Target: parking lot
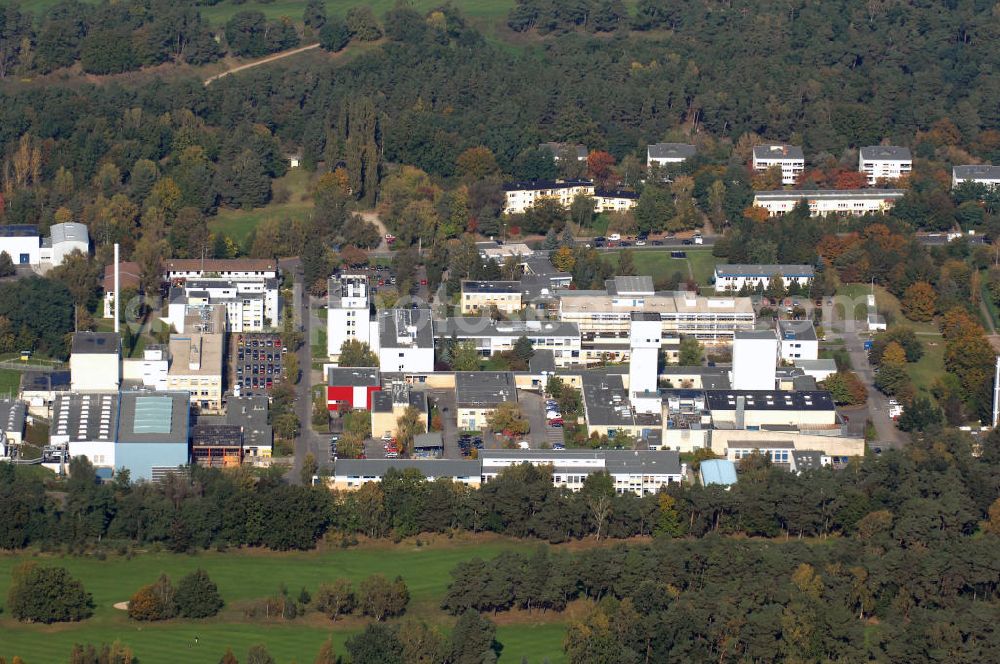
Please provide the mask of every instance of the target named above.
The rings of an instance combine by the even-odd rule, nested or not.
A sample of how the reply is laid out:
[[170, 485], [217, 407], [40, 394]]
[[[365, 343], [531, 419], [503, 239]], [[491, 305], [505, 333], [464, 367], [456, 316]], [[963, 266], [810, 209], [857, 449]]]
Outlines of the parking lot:
[[282, 380], [283, 358], [285, 352], [279, 335], [262, 333], [244, 333], [235, 335], [235, 347], [233, 351], [232, 384], [234, 393], [245, 395], [266, 395]]

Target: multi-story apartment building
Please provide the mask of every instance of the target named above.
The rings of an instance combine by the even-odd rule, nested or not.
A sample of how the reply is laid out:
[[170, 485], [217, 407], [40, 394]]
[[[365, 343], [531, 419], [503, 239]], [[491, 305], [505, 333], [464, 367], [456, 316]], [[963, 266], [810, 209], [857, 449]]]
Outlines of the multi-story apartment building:
[[596, 190], [594, 201], [595, 201], [595, 213], [616, 212], [623, 212], [635, 208], [638, 203], [639, 196], [636, 192], [621, 190]]
[[210, 277], [239, 280], [253, 278], [275, 279], [278, 275], [278, 267], [276, 261], [269, 259], [172, 259], [164, 262], [164, 279], [173, 282], [183, 279]]
[[400, 308], [379, 311], [377, 317], [377, 334], [373, 340], [378, 357], [380, 370], [385, 373], [428, 373], [434, 371], [434, 347], [433, 324], [430, 308]]
[[912, 156], [909, 148], [896, 146], [867, 146], [859, 149], [859, 171], [866, 175], [870, 187], [884, 181], [896, 180], [907, 175], [912, 171]]
[[470, 314], [474, 315], [483, 312], [488, 312], [494, 307], [500, 312], [506, 314], [514, 314], [522, 309], [522, 289], [519, 281], [475, 281], [463, 280], [461, 284], [461, 313], [465, 315]]
[[225, 307], [229, 332], [260, 332], [278, 325], [280, 315], [279, 284], [276, 278], [253, 277], [239, 278], [187, 278], [183, 284], [171, 288], [168, 310], [168, 319], [180, 333], [184, 331], [183, 325], [186, 311], [189, 306], [221, 305]]
[[720, 264], [715, 267], [714, 278], [714, 285], [716, 293], [738, 292], [745, 287], [753, 289], [760, 287], [766, 288], [773, 278], [780, 275], [786, 286], [795, 283], [802, 287], [809, 287], [814, 277], [814, 267], [807, 265], [756, 265]]
[[327, 334], [327, 347], [328, 355], [333, 361], [338, 357], [343, 343], [349, 340], [355, 340], [370, 345], [371, 340], [370, 294], [367, 275], [344, 274], [331, 277], [328, 283]]
[[801, 147], [781, 144], [756, 145], [753, 149], [752, 164], [754, 172], [763, 173], [772, 167], [777, 166], [781, 167], [782, 185], [794, 185], [804, 170], [804, 154]]
[[186, 333], [171, 335], [169, 343], [169, 364], [166, 381], [168, 391], [185, 391], [190, 393], [190, 403], [208, 414], [222, 412], [223, 377], [224, 371], [224, 347], [226, 319], [225, 307], [220, 304], [202, 307], [189, 307], [185, 324]]
[[884, 212], [890, 208], [905, 195], [905, 191], [898, 189], [858, 189], [856, 190], [784, 190], [755, 192], [754, 206], [767, 210], [769, 216], [776, 216], [792, 211], [803, 199], [807, 203], [811, 217], [829, 214], [852, 215], [859, 215]]
[[577, 195], [585, 195], [593, 197], [595, 193], [595, 184], [589, 180], [562, 180], [550, 181], [536, 180], [538, 181], [517, 182], [504, 185], [505, 196], [504, 213], [509, 214], [522, 214], [532, 207], [541, 199], [550, 198], [558, 201], [563, 207], [568, 208]]

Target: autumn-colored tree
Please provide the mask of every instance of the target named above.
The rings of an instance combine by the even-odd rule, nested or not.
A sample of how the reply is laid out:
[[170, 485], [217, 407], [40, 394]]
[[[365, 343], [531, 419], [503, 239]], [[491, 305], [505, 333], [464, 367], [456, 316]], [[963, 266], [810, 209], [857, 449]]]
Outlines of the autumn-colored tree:
[[348, 267], [358, 267], [367, 264], [369, 260], [367, 252], [359, 248], [352, 245], [342, 247], [339, 255], [342, 264]]
[[903, 314], [909, 319], [915, 321], [931, 321], [936, 311], [937, 293], [928, 282], [918, 281], [909, 286], [904, 292], [901, 302]]
[[751, 180], [752, 188], [756, 191], [768, 191], [781, 189], [783, 182], [782, 170], [780, 165], [774, 165], [761, 172], [754, 173]]
[[769, 218], [769, 214], [766, 208], [755, 206], [751, 206], [746, 208], [743, 213], [745, 217], [755, 222], [761, 223], [765, 222]]
[[554, 266], [559, 270], [563, 272], [572, 272], [575, 265], [576, 259], [574, 252], [570, 247], [561, 247], [553, 253], [551, 258]]
[[858, 171], [850, 170], [841, 170], [836, 175], [834, 181], [834, 188], [840, 190], [859, 189], [864, 188], [867, 184], [867, 178], [866, 174]]
[[887, 364], [901, 366], [906, 365], [906, 356], [905, 351], [901, 345], [895, 341], [891, 341], [886, 346], [882, 354], [881, 364]]
[[603, 188], [609, 186], [617, 177], [613, 171], [615, 160], [613, 156], [607, 152], [598, 150], [590, 152], [587, 158], [588, 171], [595, 181], [597, 185]]
[[496, 160], [491, 150], [483, 145], [466, 149], [456, 159], [456, 168], [458, 175], [470, 182], [484, 179], [488, 176], [497, 174], [499, 170]]
[[530, 424], [523, 416], [518, 405], [514, 402], [507, 401], [502, 403], [491, 413], [487, 417], [487, 425], [491, 431], [500, 432], [508, 432], [514, 435], [522, 435], [526, 433], [530, 430]]

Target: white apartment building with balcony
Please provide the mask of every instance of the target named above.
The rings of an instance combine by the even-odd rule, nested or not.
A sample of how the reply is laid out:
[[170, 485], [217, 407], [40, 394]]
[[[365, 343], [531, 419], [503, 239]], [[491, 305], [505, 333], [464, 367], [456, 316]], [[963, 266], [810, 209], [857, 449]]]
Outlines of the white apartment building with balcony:
[[328, 356], [333, 360], [339, 357], [341, 348], [345, 341], [354, 340], [371, 345], [370, 291], [367, 276], [363, 275], [342, 274], [330, 278], [328, 284], [327, 337]]
[[589, 180], [563, 180], [549, 181], [537, 180], [539, 181], [517, 182], [504, 185], [505, 199], [503, 211], [507, 214], [521, 214], [533, 207], [539, 201], [547, 198], [556, 200], [563, 208], [568, 208], [577, 195], [585, 195], [593, 197], [595, 193], [595, 184]]
[[801, 147], [781, 144], [756, 145], [753, 149], [752, 166], [755, 172], [762, 173], [775, 166], [780, 166], [783, 185], [794, 185], [804, 170], [804, 154]]
[[859, 149], [859, 171], [866, 174], [869, 186], [873, 186], [882, 181], [895, 180], [908, 175], [912, 170], [912, 156], [909, 148], [897, 146], [867, 146]]
[[754, 206], [767, 210], [769, 216], [775, 216], [791, 212], [799, 202], [805, 200], [809, 208], [810, 216], [818, 216], [833, 213], [845, 215], [859, 215], [884, 212], [890, 208], [905, 195], [905, 191], [900, 189], [858, 189], [854, 190], [781, 190], [756, 192], [754, 198]]

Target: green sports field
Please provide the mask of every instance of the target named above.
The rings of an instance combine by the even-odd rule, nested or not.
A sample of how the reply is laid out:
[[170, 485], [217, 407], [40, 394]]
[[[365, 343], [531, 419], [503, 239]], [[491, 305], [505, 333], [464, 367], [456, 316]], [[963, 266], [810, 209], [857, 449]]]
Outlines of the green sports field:
[[[637, 274], [653, 276], [654, 281], [668, 278], [679, 270], [685, 279], [692, 277], [701, 287], [708, 286], [716, 265], [726, 263], [726, 259], [713, 256], [711, 248], [700, 248], [692, 249], [686, 246], [679, 248], [636, 248], [632, 252]], [[609, 251], [601, 255], [614, 265], [618, 265], [619, 251]], [[674, 259], [670, 257], [671, 251], [684, 251], [688, 257], [682, 259]]]
[[[428, 546], [377, 544], [319, 552], [274, 553], [253, 551], [205, 552], [194, 555], [143, 552], [130, 559], [110, 555], [106, 560], [25, 554], [0, 556], [0, 597], [5, 602], [12, 570], [25, 561], [64, 566], [94, 595], [95, 615], [82, 623], [46, 626], [21, 624], [0, 612], [0, 655], [9, 659], [18, 654], [27, 664], [66, 661], [74, 643], [122, 642], [131, 647], [142, 664], [169, 664], [180, 662], [215, 664], [229, 646], [241, 660], [251, 645], [264, 642], [279, 664], [312, 661], [324, 640], [332, 635], [339, 654], [344, 654], [343, 641], [364, 627], [364, 620], [355, 617], [334, 624], [314, 611], [292, 621], [252, 620], [245, 617], [241, 608], [251, 600], [275, 594], [282, 583], [294, 597], [303, 586], [313, 594], [321, 583], [344, 577], [357, 581], [373, 573], [404, 577], [413, 596], [406, 617], [422, 619], [448, 630], [454, 620], [438, 608], [450, 579], [449, 571], [459, 562], [476, 556], [489, 558], [504, 550], [530, 551], [535, 544], [500, 539], [484, 542], [451, 542], [442, 539]], [[125, 600], [140, 586], [153, 581], [161, 573], [167, 573], [176, 582], [185, 574], [201, 566], [218, 585], [227, 605], [219, 616], [203, 621], [175, 620], [158, 623], [135, 623], [112, 605]], [[498, 629], [498, 640], [504, 645], [500, 661], [517, 663], [525, 656], [529, 662], [561, 662], [564, 627], [558, 616], [536, 616], [523, 624], [506, 624]]]

